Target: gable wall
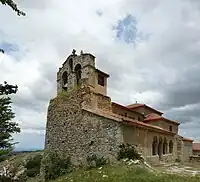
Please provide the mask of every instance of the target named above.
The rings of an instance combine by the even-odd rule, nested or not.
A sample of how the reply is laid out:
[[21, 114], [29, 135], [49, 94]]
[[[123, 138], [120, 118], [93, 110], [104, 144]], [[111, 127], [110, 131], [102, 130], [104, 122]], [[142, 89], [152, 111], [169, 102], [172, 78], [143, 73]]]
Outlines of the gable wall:
[[166, 130], [170, 131], [170, 124], [172, 127], [172, 132], [177, 134], [178, 132], [178, 125], [174, 124], [173, 123], [161, 120], [158, 120], [154, 121], [149, 121], [144, 123], [150, 124], [156, 126], [158, 126]]
[[133, 119], [139, 120], [143, 120], [144, 118], [144, 116], [138, 113], [127, 110], [124, 109], [119, 106], [118, 106], [114, 104], [112, 104], [112, 109], [113, 113], [114, 113], [125, 116], [125, 112], [127, 115], [127, 117], [129, 117]]

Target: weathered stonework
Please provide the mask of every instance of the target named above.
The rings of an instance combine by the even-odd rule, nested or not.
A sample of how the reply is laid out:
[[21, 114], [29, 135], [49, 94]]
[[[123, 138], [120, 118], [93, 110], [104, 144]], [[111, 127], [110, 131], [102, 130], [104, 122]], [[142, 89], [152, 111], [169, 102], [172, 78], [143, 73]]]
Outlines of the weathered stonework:
[[[114, 159], [116, 156], [118, 148], [122, 141], [122, 136], [121, 131], [119, 127], [119, 123], [113, 121], [104, 117], [92, 114], [81, 109], [87, 104], [83, 102], [90, 99], [90, 91], [89, 87], [83, 87], [70, 92], [71, 93], [67, 95], [60, 96], [50, 101], [48, 112], [46, 132], [46, 136], [45, 149], [58, 152], [61, 156], [65, 157], [70, 156], [73, 164], [78, 165], [85, 165], [87, 157], [93, 154], [97, 154], [99, 156], [103, 156], [110, 159]], [[88, 107], [90, 102], [91, 101], [87, 101]]]
[[119, 145], [123, 143], [127, 143], [136, 145], [139, 152], [143, 155], [145, 159], [152, 163], [167, 162], [173, 162], [177, 159], [181, 161], [188, 161], [191, 153], [191, 145], [183, 142], [183, 137], [178, 135], [178, 122], [172, 121], [162, 117], [162, 113], [145, 105], [139, 105], [123, 106], [119, 104], [111, 102], [111, 98], [107, 96], [107, 79], [109, 75], [95, 68], [95, 57], [90, 54], [85, 54], [81, 53], [81, 55], [72, 54], [67, 59], [57, 73], [57, 97], [51, 100], [48, 109], [46, 130], [45, 149], [58, 152], [61, 157], [65, 158], [70, 156], [71, 160], [74, 165], [86, 165], [86, 158], [94, 154], [107, 158], [111, 161], [115, 161], [119, 150]]

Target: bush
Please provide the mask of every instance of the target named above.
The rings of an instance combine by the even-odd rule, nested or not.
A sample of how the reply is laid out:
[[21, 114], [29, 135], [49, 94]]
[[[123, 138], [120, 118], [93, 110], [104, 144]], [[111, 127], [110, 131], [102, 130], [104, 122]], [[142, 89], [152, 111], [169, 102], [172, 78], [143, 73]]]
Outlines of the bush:
[[137, 151], [134, 145], [126, 144], [122, 144], [119, 146], [120, 148], [118, 155], [118, 160], [127, 158], [129, 159], [133, 159], [133, 160], [137, 159], [141, 159], [141, 157], [139, 153]]
[[10, 149], [0, 149], [0, 162], [1, 162], [7, 159], [9, 155], [12, 150], [12, 148], [8, 148]]
[[71, 164], [69, 156], [67, 159], [61, 159], [56, 152], [52, 152], [46, 151], [44, 154], [44, 156], [41, 162], [42, 167], [41, 165], [42, 170], [41, 170], [43, 174], [42, 174], [45, 181], [52, 180], [53, 180], [62, 175], [68, 172], [70, 172], [69, 171]]
[[107, 164], [107, 160], [102, 156], [103, 157], [98, 157], [94, 154], [95, 155], [89, 156], [87, 157], [88, 167], [91, 168], [96, 167], [100, 167]]
[[26, 171], [26, 175], [29, 177], [33, 177], [37, 176], [40, 172], [40, 169], [36, 168], [31, 168], [33, 169], [29, 169]]
[[26, 163], [25, 168], [30, 169], [37, 167], [39, 167], [40, 168], [42, 156], [41, 154], [38, 154], [35, 156]]
[[14, 182], [14, 180], [9, 177], [4, 176], [0, 176], [0, 182]]
[[43, 155], [39, 154], [35, 156], [26, 163], [25, 168], [27, 169], [26, 174], [28, 177], [33, 177], [37, 176], [40, 172], [40, 168], [41, 164], [42, 156]]

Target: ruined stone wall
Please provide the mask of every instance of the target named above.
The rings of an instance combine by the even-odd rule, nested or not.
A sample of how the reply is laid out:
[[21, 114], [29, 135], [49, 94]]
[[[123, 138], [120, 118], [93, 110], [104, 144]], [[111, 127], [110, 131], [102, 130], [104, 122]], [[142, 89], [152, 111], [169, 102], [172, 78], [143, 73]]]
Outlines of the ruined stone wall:
[[195, 163], [199, 164], [200, 162], [200, 156], [191, 156], [190, 155], [189, 160], [191, 163]]
[[184, 157], [183, 159], [184, 153], [183, 155], [184, 144], [181, 136], [177, 135], [175, 137], [176, 144], [175, 142], [177, 149], [177, 159], [181, 161], [182, 163], [184, 161]]
[[197, 151], [193, 150], [193, 155], [200, 155], [200, 151]]
[[111, 159], [116, 157], [117, 151], [122, 139], [121, 135], [121, 131], [117, 122], [103, 117], [98, 116], [82, 110], [82, 106], [90, 103], [91, 99], [90, 95], [91, 93], [89, 87], [84, 87], [86, 88], [81, 88], [68, 93], [51, 100], [48, 109], [47, 124], [46, 128], [45, 149], [47, 150], [56, 151], [63, 157], [70, 156], [72, 161], [75, 165], [81, 165], [86, 163], [86, 159], [88, 155], [93, 154], [102, 155]]

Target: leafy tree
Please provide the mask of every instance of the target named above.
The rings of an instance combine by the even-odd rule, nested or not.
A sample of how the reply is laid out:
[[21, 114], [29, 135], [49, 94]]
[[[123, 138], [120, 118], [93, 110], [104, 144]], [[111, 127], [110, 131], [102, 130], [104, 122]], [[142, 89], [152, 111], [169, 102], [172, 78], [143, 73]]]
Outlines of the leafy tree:
[[6, 5], [12, 8], [12, 10], [16, 12], [18, 15], [19, 17], [20, 15], [25, 16], [26, 15], [23, 11], [19, 10], [16, 3], [12, 0], [0, 0], [0, 2], [4, 5]]
[[5, 95], [14, 94], [17, 92], [18, 87], [16, 86], [10, 85], [6, 83], [8, 82], [4, 82], [4, 84], [0, 84], [0, 157], [4, 156], [9, 153], [10, 150], [12, 150], [12, 146], [17, 143], [12, 143], [13, 140], [12, 135], [14, 133], [18, 133], [20, 132], [20, 128], [19, 128], [17, 123], [12, 121], [11, 120], [15, 117], [10, 105], [12, 103], [11, 98], [7, 96], [5, 98]]

